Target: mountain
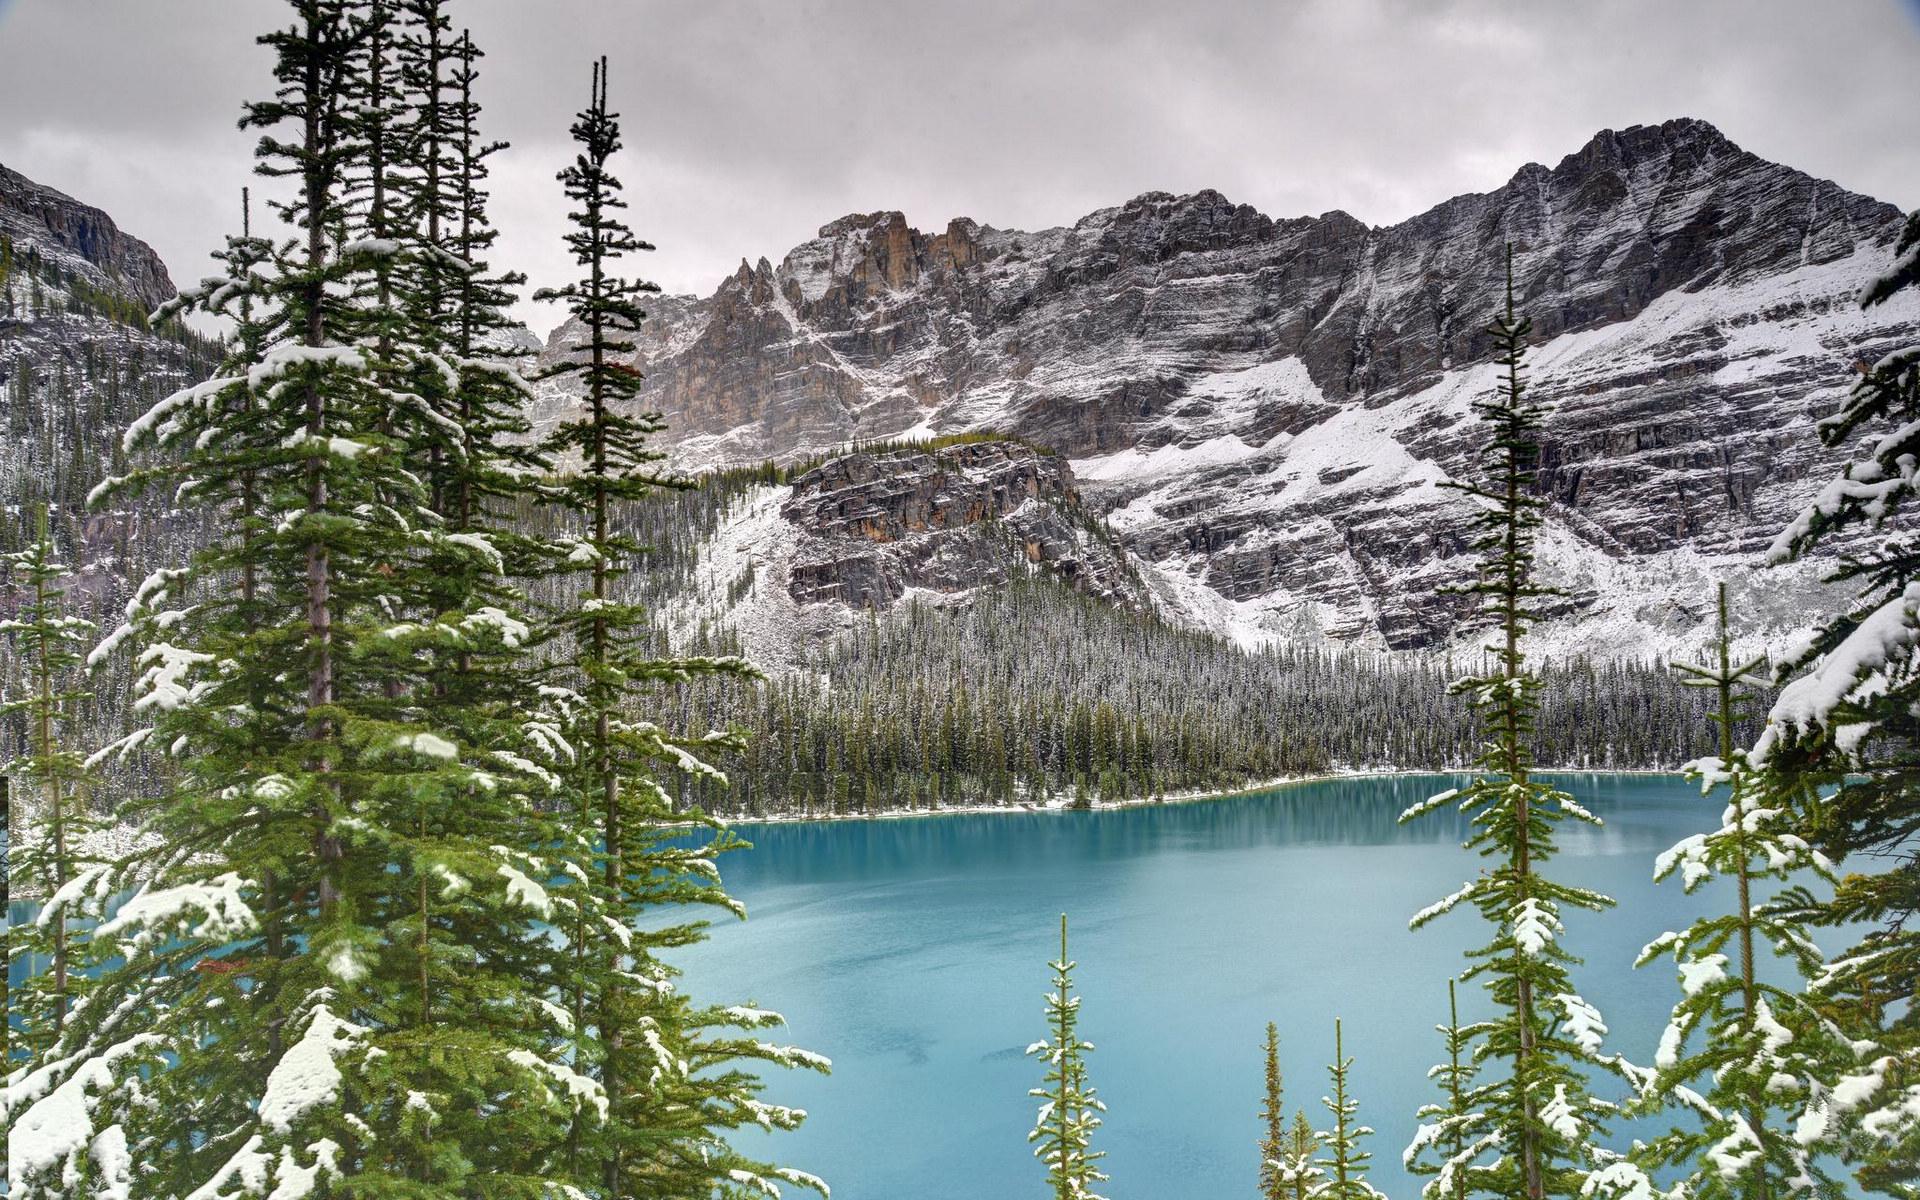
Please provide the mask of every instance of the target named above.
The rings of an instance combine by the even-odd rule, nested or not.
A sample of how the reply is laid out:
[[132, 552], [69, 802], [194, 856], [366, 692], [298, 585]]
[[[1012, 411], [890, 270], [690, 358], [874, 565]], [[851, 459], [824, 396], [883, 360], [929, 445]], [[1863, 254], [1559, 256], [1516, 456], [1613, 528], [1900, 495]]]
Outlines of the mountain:
[[[1496, 191], [1458, 197], [1397, 225], [1372, 228], [1344, 213], [1276, 220], [1215, 193], [1147, 194], [1062, 228], [1020, 233], [958, 219], [929, 236], [892, 211], [842, 217], [774, 265], [744, 263], [708, 297], [661, 297], [636, 349], [648, 404], [664, 414], [676, 463], [690, 469], [817, 456], [849, 442], [993, 431], [1047, 447], [1068, 459], [1074, 488], [1124, 548], [1163, 615], [1255, 645], [1300, 635], [1398, 649], [1439, 645], [1458, 630], [1463, 603], [1438, 590], [1465, 575], [1464, 500], [1439, 485], [1470, 473], [1478, 432], [1468, 406], [1491, 385], [1485, 325], [1502, 299], [1507, 242], [1520, 301], [1534, 322], [1537, 395], [1552, 405], [1540, 488], [1551, 503], [1541, 546], [1546, 575], [1572, 593], [1535, 641], [1548, 652], [1671, 653], [1695, 642], [1711, 577], [1730, 576], [1758, 637], [1790, 627], [1816, 596], [1813, 567], [1753, 579], [1761, 548], [1833, 464], [1811, 435], [1812, 419], [1833, 407], [1856, 360], [1872, 361], [1920, 318], [1912, 301], [1862, 315], [1852, 301], [1863, 280], [1883, 267], [1901, 216], [1895, 208], [1750, 154], [1701, 121], [1602, 132], [1551, 168], [1529, 163]], [[578, 335], [564, 325], [547, 344], [550, 359]], [[553, 421], [571, 402], [556, 391], [541, 418]]]
[[[683, 725], [748, 730], [747, 748], [725, 760], [734, 783], [690, 796], [720, 811], [842, 810], [1013, 799], [1017, 794], [1147, 795], [1347, 766], [1457, 765], [1477, 738], [1442, 655], [1383, 660], [1378, 631], [1339, 626], [1352, 602], [1337, 573], [1281, 586], [1242, 571], [1251, 537], [1310, 545], [1320, 526], [1295, 518], [1310, 503], [1357, 548], [1367, 520], [1401, 520], [1410, 570], [1360, 582], [1429, 603], [1416, 584], [1459, 567], [1457, 515], [1431, 486], [1470, 445], [1460, 414], [1484, 373], [1446, 363], [1401, 388], [1316, 382], [1330, 358], [1291, 352], [1347, 318], [1331, 308], [1288, 326], [1278, 299], [1254, 308], [1262, 334], [1233, 312], [1251, 288], [1287, 291], [1236, 261], [1300, 251], [1295, 233], [1208, 195], [1147, 198], [1080, 223], [1111, 248], [1067, 250], [1082, 234], [1012, 235], [965, 225], [928, 240], [889, 217], [830, 226], [827, 289], [810, 294], [768, 266], [730, 281], [710, 300], [667, 299], [643, 335], [651, 398], [718, 396], [757, 415], [679, 412], [669, 447], [705, 484], [623, 505], [615, 518], [646, 554], [621, 594], [657, 616], [655, 636], [704, 654], [745, 652], [771, 676], [765, 687], [704, 683], [670, 698]], [[204, 545], [212, 514], [158, 493], [95, 512], [84, 499], [103, 474], [125, 470], [119, 431], [166, 393], [206, 377], [221, 349], [171, 322], [155, 328], [145, 315], [173, 289], [159, 258], [100, 211], [7, 172], [0, 193], [0, 365], [8, 374], [8, 441], [0, 447], [0, 501], [12, 514], [48, 501], [76, 613], [110, 627], [136, 581]], [[1539, 747], [1551, 762], [1582, 766], [1666, 766], [1701, 752], [1700, 698], [1651, 665], [1554, 662]], [[76, 744], [98, 746], [124, 732], [130, 665], [116, 655], [88, 682], [96, 696], [71, 731]], [[883, 380], [918, 351], [931, 363], [937, 333], [969, 380], [890, 399]], [[1588, 553], [1622, 574], [1699, 550], [1643, 552], [1621, 539]], [[1208, 630], [1266, 639], [1262, 604], [1295, 635], [1269, 653], [1251, 654]], [[806, 389], [836, 378], [868, 415], [842, 420]], [[1788, 306], [1739, 334], [1770, 345], [1800, 317]], [[141, 787], [133, 768], [109, 766], [108, 796]], [[572, 401], [555, 389], [536, 415], [551, 423]], [[0, 551], [25, 534], [19, 520], [0, 522]], [[17, 664], [0, 660], [0, 693], [18, 687]], [[837, 304], [849, 333], [814, 329]], [[911, 308], [918, 323], [882, 328], [886, 312]], [[1115, 387], [1143, 398], [1132, 407], [1100, 398]], [[791, 362], [808, 354], [824, 365], [803, 379]], [[999, 357], [1010, 345], [1032, 360], [1011, 370]], [[1554, 527], [1584, 516], [1561, 504]], [[1849, 320], [1836, 301], [1817, 320]]]
[[[123, 232], [109, 215], [0, 165], [0, 371], [7, 378], [6, 443], [0, 446], [0, 504], [17, 515], [39, 501], [50, 505], [63, 554], [76, 555], [83, 568], [78, 584], [84, 593], [111, 592], [125, 584], [113, 563], [131, 551], [138, 557], [157, 551], [159, 542], [197, 523], [195, 515], [143, 509], [88, 513], [83, 500], [104, 474], [125, 466], [119, 434], [135, 416], [177, 388], [207, 376], [218, 353], [218, 346], [173, 322], [155, 328], [147, 315], [176, 292], [166, 267], [149, 245]], [[0, 522], [0, 550], [10, 549], [24, 536], [22, 521]]]

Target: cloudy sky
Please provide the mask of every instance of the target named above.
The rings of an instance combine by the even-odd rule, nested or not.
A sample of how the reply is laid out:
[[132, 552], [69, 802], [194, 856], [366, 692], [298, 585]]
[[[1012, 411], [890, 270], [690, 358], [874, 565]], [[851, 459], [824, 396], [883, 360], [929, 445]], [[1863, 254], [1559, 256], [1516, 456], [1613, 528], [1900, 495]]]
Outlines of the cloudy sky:
[[[624, 163], [638, 229], [660, 247], [643, 269], [670, 291], [707, 291], [743, 257], [775, 259], [845, 212], [899, 209], [924, 230], [961, 215], [1006, 228], [1055, 226], [1147, 190], [1215, 189], [1279, 217], [1344, 209], [1371, 223], [1395, 223], [1457, 193], [1493, 189], [1530, 159], [1552, 164], [1598, 131], [1685, 115], [1706, 118], [1747, 149], [1907, 208], [1920, 205], [1920, 0], [1613, 0], [1517, 4], [1505, 0], [459, 0], [448, 3], [487, 53], [481, 90], [491, 131], [514, 145], [495, 162], [499, 260], [551, 285], [569, 273], [559, 241], [565, 210], [552, 175], [569, 157], [565, 128], [586, 94], [589, 58], [611, 55], [613, 100], [627, 120]], [[238, 189], [249, 180], [251, 138], [234, 127], [242, 101], [267, 91], [267, 60], [252, 38], [286, 13], [275, 0], [0, 0], [0, 162], [109, 211], [124, 228], [154, 244], [181, 280], [237, 225]], [[523, 315], [542, 331], [556, 318], [527, 304]]]

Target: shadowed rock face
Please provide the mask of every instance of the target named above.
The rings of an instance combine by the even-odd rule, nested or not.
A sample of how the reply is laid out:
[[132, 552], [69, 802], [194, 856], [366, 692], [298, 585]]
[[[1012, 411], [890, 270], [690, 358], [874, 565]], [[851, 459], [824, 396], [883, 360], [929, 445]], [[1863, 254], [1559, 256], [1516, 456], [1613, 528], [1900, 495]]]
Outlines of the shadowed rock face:
[[78, 273], [97, 288], [134, 297], [151, 311], [177, 292], [162, 262], [147, 244], [123, 233], [106, 213], [32, 181], [0, 165], [0, 229], [17, 243], [32, 245], [70, 272]]
[[[1851, 362], [1884, 354], [1920, 317], [1908, 300], [1862, 316], [1851, 300], [1861, 280], [1883, 265], [1900, 218], [1896, 209], [1747, 153], [1702, 121], [1603, 132], [1553, 167], [1529, 163], [1497, 191], [1459, 197], [1398, 225], [1373, 229], [1343, 213], [1277, 220], [1208, 190], [1184, 197], [1152, 192], [1064, 227], [1025, 234], [957, 220], [937, 235], [912, 230], [899, 213], [858, 214], [834, 221], [775, 265], [745, 263], [709, 297], [664, 299], [639, 341], [648, 405], [666, 414], [674, 456], [686, 467], [805, 456], [853, 439], [992, 429], [1052, 447], [1073, 458], [1087, 498], [1163, 585], [1163, 608], [1258, 640], [1299, 627], [1392, 646], [1428, 645], [1452, 629], [1460, 613], [1436, 588], [1465, 571], [1458, 498], [1435, 485], [1471, 472], [1477, 432], [1470, 401], [1490, 388], [1485, 327], [1503, 297], [1505, 245], [1513, 244], [1515, 289], [1535, 328], [1537, 396], [1552, 405], [1541, 484], [1572, 577], [1685, 549], [1747, 563], [1833, 462], [1811, 437], [1809, 419], [1838, 400]], [[1616, 603], [1597, 582], [1569, 581], [1584, 606]]]
[[801, 604], [833, 600], [858, 609], [885, 609], [912, 588], [950, 594], [1005, 581], [1023, 562], [1049, 571], [1091, 595], [1131, 607], [1144, 607], [1144, 596], [1118, 549], [1081, 516], [1071, 470], [1065, 460], [1015, 443], [991, 442], [948, 446], [932, 451], [859, 452], [833, 459], [797, 478], [781, 511], [797, 542], [788, 577], [788, 591]]

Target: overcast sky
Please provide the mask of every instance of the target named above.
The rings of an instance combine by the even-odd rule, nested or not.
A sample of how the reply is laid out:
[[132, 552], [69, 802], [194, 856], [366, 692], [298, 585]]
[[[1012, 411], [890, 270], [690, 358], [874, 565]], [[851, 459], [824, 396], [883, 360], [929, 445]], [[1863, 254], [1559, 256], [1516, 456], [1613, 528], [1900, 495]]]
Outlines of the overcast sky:
[[[706, 292], [743, 257], [778, 259], [828, 220], [849, 212], [900, 208], [918, 228], [937, 230], [960, 214], [1004, 229], [1059, 225], [1147, 190], [1215, 189], [1278, 217], [1344, 209], [1373, 224], [1395, 223], [1458, 193], [1494, 189], [1531, 159], [1553, 164], [1600, 129], [1701, 116], [1748, 149], [1909, 209], [1920, 204], [1920, 0], [1585, 0], [1579, 3], [1445, 0], [449, 0], [487, 54], [480, 91], [490, 132], [514, 143], [496, 162], [497, 260], [552, 285], [570, 273], [560, 242], [565, 208], [552, 174], [569, 158], [565, 128], [586, 94], [589, 58], [611, 55], [613, 100], [626, 118], [623, 162], [638, 231], [661, 247], [642, 269], [669, 290]], [[198, 278], [207, 253], [237, 226], [238, 189], [249, 181], [251, 136], [234, 127], [242, 101], [268, 91], [268, 62], [253, 37], [287, 17], [276, 0], [0, 0], [0, 162], [109, 211], [123, 228], [155, 245], [178, 280]], [[556, 318], [527, 304], [522, 315], [543, 332]]]

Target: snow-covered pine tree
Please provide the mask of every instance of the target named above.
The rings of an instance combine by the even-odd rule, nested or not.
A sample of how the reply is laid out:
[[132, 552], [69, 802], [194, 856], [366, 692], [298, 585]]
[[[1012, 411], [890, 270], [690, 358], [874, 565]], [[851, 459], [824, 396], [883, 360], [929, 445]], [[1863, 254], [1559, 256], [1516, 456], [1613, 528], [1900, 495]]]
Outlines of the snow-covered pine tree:
[[1358, 1104], [1349, 1092], [1349, 1076], [1354, 1059], [1344, 1055], [1341, 1020], [1335, 1019], [1336, 1053], [1328, 1070], [1333, 1093], [1321, 1101], [1333, 1117], [1332, 1127], [1319, 1135], [1325, 1154], [1315, 1162], [1321, 1173], [1308, 1194], [1316, 1200], [1384, 1200], [1384, 1196], [1365, 1179], [1371, 1154], [1363, 1148], [1364, 1139], [1373, 1133], [1372, 1129], [1357, 1122]]
[[1029, 1139], [1036, 1157], [1047, 1165], [1047, 1180], [1055, 1200], [1105, 1200], [1092, 1189], [1108, 1177], [1095, 1166], [1105, 1154], [1092, 1149], [1092, 1136], [1106, 1108], [1088, 1081], [1085, 1057], [1095, 1047], [1078, 1036], [1079, 997], [1072, 994], [1072, 971], [1077, 964], [1068, 957], [1068, 926], [1066, 914], [1061, 914], [1061, 956], [1049, 965], [1054, 974], [1054, 989], [1045, 996], [1049, 1036], [1029, 1046], [1025, 1052], [1047, 1064], [1042, 1086], [1028, 1093], [1041, 1101]]
[[17, 959], [37, 966], [8, 999], [7, 1021], [20, 1023], [16, 1045], [32, 1056], [58, 1040], [88, 981], [74, 967], [84, 959], [84, 934], [65, 913], [69, 886], [98, 864], [85, 848], [87, 836], [99, 828], [87, 795], [88, 771], [66, 737], [74, 707], [90, 698], [74, 678], [94, 625], [66, 612], [63, 580], [68, 569], [56, 557], [44, 505], [33, 513], [34, 540], [26, 549], [0, 557], [7, 568], [8, 586], [21, 600], [16, 616], [0, 621], [0, 633], [24, 669], [22, 699], [0, 702], [0, 715], [25, 719], [27, 753], [0, 767], [0, 773], [18, 785], [7, 797], [33, 817], [9, 846], [7, 881], [16, 892], [53, 898], [43, 917], [13, 932], [6, 941], [9, 966]]
[[[1798, 833], [1835, 860], [1869, 855], [1877, 869], [1844, 875], [1831, 898], [1787, 915], [1830, 927], [1866, 927], [1866, 932], [1832, 961], [1813, 986], [1827, 1004], [1849, 1007], [1871, 1027], [1881, 1048], [1826, 1101], [1827, 1135], [1850, 1134], [1847, 1156], [1862, 1186], [1900, 1196], [1920, 1196], [1920, 1007], [1910, 1001], [1920, 989], [1920, 707], [1920, 542], [1912, 533], [1912, 504], [1920, 484], [1920, 339], [1864, 366], [1840, 410], [1818, 422], [1817, 434], [1827, 447], [1855, 446], [1854, 458], [1777, 537], [1769, 552], [1772, 562], [1794, 561], [1829, 546], [1840, 551], [1829, 581], [1859, 588], [1852, 605], [1822, 622], [1805, 644], [1776, 666], [1783, 687], [1748, 760], [1766, 773], [1768, 794], [1798, 797]], [[1890, 268], [1864, 287], [1858, 302], [1870, 308], [1920, 284], [1920, 213], [1918, 209], [1904, 223]]]
[[1286, 1127], [1284, 1118], [1282, 1078], [1278, 1054], [1278, 1033], [1276, 1023], [1268, 1022], [1264, 1050], [1264, 1096], [1259, 1116], [1263, 1125], [1263, 1135], [1259, 1143], [1260, 1167], [1259, 1176], [1260, 1194], [1268, 1200], [1283, 1200], [1287, 1193], [1281, 1174], [1286, 1170]]
[[1572, 988], [1568, 968], [1578, 961], [1559, 944], [1563, 907], [1602, 910], [1613, 902], [1601, 894], [1549, 880], [1540, 870], [1554, 853], [1553, 829], [1567, 817], [1599, 823], [1568, 794], [1533, 776], [1532, 734], [1540, 681], [1527, 667], [1521, 644], [1539, 599], [1556, 593], [1535, 578], [1534, 543], [1544, 501], [1534, 494], [1543, 408], [1528, 397], [1525, 358], [1532, 323], [1516, 310], [1511, 245], [1506, 252], [1506, 303], [1489, 328], [1500, 373], [1495, 392], [1472, 405], [1490, 430], [1480, 455], [1482, 481], [1449, 484], [1476, 504], [1473, 545], [1480, 558], [1478, 578], [1458, 591], [1479, 598], [1479, 613], [1494, 624], [1486, 673], [1460, 680], [1453, 689], [1472, 698], [1485, 734], [1475, 777], [1467, 786], [1435, 795], [1401, 814], [1405, 822], [1452, 802], [1468, 815], [1473, 830], [1467, 844], [1494, 867], [1412, 918], [1415, 929], [1469, 900], [1495, 932], [1492, 942], [1469, 953], [1476, 960], [1463, 979], [1483, 978], [1498, 1015], [1470, 1027], [1475, 1065], [1494, 1060], [1506, 1068], [1468, 1093], [1465, 1118], [1453, 1130], [1467, 1145], [1456, 1168], [1469, 1191], [1536, 1200], [1549, 1195], [1577, 1195], [1590, 1171], [1607, 1159], [1597, 1146], [1600, 1124], [1616, 1107], [1591, 1096], [1582, 1065], [1600, 1063], [1601, 1018]]
[[1688, 837], [1658, 858], [1656, 880], [1680, 873], [1687, 893], [1714, 878], [1731, 878], [1736, 884], [1733, 911], [1700, 918], [1684, 932], [1666, 934], [1645, 947], [1636, 966], [1671, 954], [1678, 968], [1683, 998], [1675, 1007], [1642, 1092], [1648, 1104], [1682, 1107], [1684, 1122], [1635, 1155], [1651, 1171], [1681, 1168], [1687, 1195], [1702, 1200], [1764, 1200], [1815, 1188], [1823, 1195], [1843, 1190], [1786, 1118], [1821, 1106], [1833, 1080], [1855, 1061], [1849, 1038], [1801, 994], [1764, 980], [1756, 956], [1768, 946], [1804, 979], [1815, 975], [1824, 963], [1819, 951], [1778, 904], [1755, 897], [1755, 886], [1771, 882], [1796, 883], [1809, 874], [1833, 880], [1827, 860], [1791, 829], [1791, 807], [1764, 793], [1765, 780], [1735, 743], [1735, 731], [1765, 660], [1739, 661], [1732, 657], [1724, 582], [1717, 590], [1718, 631], [1709, 662], [1674, 665], [1689, 685], [1713, 690], [1720, 753], [1686, 765], [1708, 795], [1725, 788], [1726, 805], [1719, 830]]
[[[528, 740], [508, 713], [437, 696], [426, 669], [450, 648], [493, 656], [514, 649], [525, 630], [483, 606], [417, 622], [427, 557], [455, 551], [493, 562], [485, 542], [445, 532], [403, 459], [408, 422], [427, 419], [417, 395], [395, 387], [373, 344], [387, 325], [368, 310], [372, 267], [395, 248], [360, 237], [347, 183], [367, 155], [362, 122], [369, 7], [346, 0], [293, 0], [294, 24], [263, 39], [276, 56], [274, 99], [249, 106], [246, 124], [263, 129], [258, 170], [292, 185], [280, 214], [294, 235], [248, 268], [190, 288], [168, 312], [192, 305], [242, 320], [216, 377], [164, 400], [129, 428], [128, 449], [151, 448], [157, 462], [105, 487], [177, 484], [175, 495], [228, 518], [222, 535], [190, 563], [153, 574], [100, 654], [131, 638], [144, 668], [133, 710], [152, 722], [108, 750], [155, 748], [173, 760], [164, 792], [135, 808], [157, 846], [72, 892], [98, 898], [125, 880], [141, 889], [93, 932], [104, 973], [57, 1043], [8, 1077], [13, 1196], [301, 1196], [340, 1179], [361, 1195], [464, 1196], [484, 1177], [490, 1195], [546, 1195], [569, 1182], [546, 1151], [579, 1113], [605, 1107], [598, 1086], [569, 1067], [540, 982], [517, 969], [552, 910], [535, 800], [553, 774], [510, 750]], [[255, 503], [264, 520], [233, 519]]]
[[[640, 382], [629, 337], [646, 317], [638, 301], [657, 288], [610, 273], [618, 257], [649, 248], [621, 219], [621, 185], [608, 166], [621, 144], [618, 116], [608, 108], [605, 58], [593, 66], [590, 100], [571, 128], [580, 153], [559, 177], [575, 209], [566, 242], [586, 275], [574, 284], [535, 295], [562, 302], [586, 336], [550, 373], [579, 381], [583, 411], [555, 428], [543, 446], [557, 465], [543, 492], [576, 526], [560, 571], [584, 579], [584, 594], [553, 614], [551, 638], [567, 649], [546, 692], [565, 713], [565, 733], [580, 752], [564, 776], [577, 804], [565, 896], [576, 905], [564, 995], [572, 1010], [579, 1064], [596, 1077], [609, 1102], [608, 1119], [567, 1138], [566, 1154], [585, 1186], [615, 1197], [641, 1186], [656, 1194], [693, 1195], [776, 1188], [778, 1179], [825, 1192], [825, 1184], [805, 1172], [747, 1160], [725, 1138], [739, 1127], [794, 1128], [805, 1114], [757, 1100], [760, 1082], [743, 1068], [753, 1062], [826, 1071], [825, 1058], [740, 1032], [782, 1023], [778, 1014], [753, 1006], [696, 1006], [672, 984], [676, 973], [659, 955], [703, 938], [703, 922], [662, 920], [674, 908], [700, 905], [745, 915], [721, 886], [714, 856], [745, 844], [697, 809], [676, 806], [662, 776], [725, 778], [701, 757], [739, 744], [728, 732], [681, 734], [634, 713], [658, 703], [657, 690], [702, 678], [754, 675], [740, 658], [660, 655], [646, 611], [615, 593], [642, 546], [615, 529], [618, 505], [680, 483], [660, 473], [647, 437], [663, 428], [655, 415], [630, 412]], [[696, 846], [689, 830], [709, 838]]]
[[1467, 1130], [1474, 1116], [1467, 1103], [1479, 1070], [1472, 1060], [1472, 1031], [1459, 1022], [1456, 980], [1448, 980], [1449, 1021], [1434, 1028], [1441, 1034], [1448, 1058], [1430, 1069], [1427, 1076], [1439, 1085], [1441, 1100], [1421, 1106], [1416, 1115], [1421, 1124], [1414, 1141], [1405, 1151], [1402, 1162], [1414, 1174], [1435, 1176], [1421, 1188], [1424, 1200], [1466, 1200], [1468, 1191], [1464, 1165], [1469, 1162]]

